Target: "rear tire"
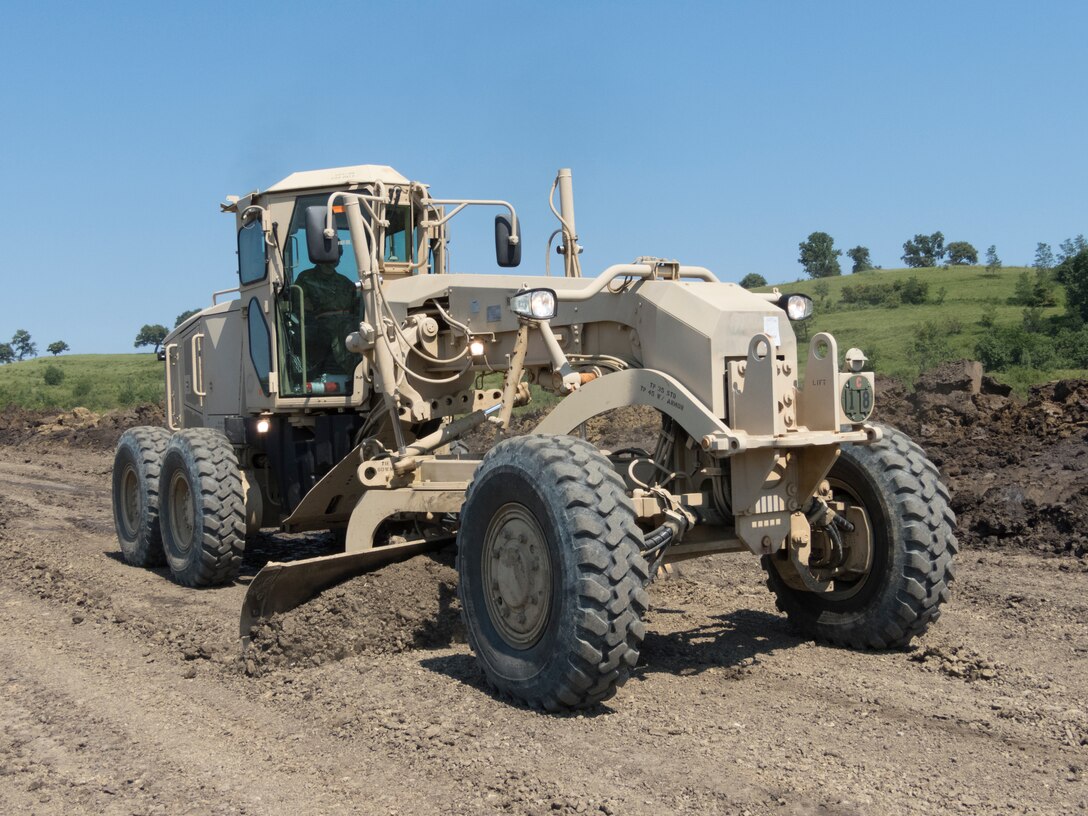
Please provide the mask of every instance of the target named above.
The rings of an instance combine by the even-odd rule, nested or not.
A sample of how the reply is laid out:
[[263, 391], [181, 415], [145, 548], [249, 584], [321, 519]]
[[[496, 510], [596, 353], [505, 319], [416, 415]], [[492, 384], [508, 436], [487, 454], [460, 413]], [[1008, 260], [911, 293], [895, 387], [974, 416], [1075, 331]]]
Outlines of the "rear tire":
[[115, 526], [122, 554], [127, 563], [138, 567], [162, 566], [165, 562], [159, 519], [159, 486], [162, 457], [172, 434], [163, 427], [141, 426], [125, 431], [118, 442], [112, 476], [112, 501]]
[[837, 495], [840, 491], [868, 514], [873, 534], [871, 568], [862, 579], [824, 593], [797, 589], [787, 584], [774, 560], [780, 556], [763, 556], [763, 565], [768, 574], [767, 585], [776, 594], [778, 608], [787, 614], [791, 624], [810, 637], [851, 648], [904, 648], [938, 618], [954, 578], [953, 558], [958, 549], [954, 515], [949, 506], [949, 496], [936, 468], [916, 443], [895, 429], [883, 425], [883, 439], [873, 446], [845, 445], [828, 477]]
[[640, 554], [642, 538], [625, 485], [596, 447], [571, 436], [527, 436], [502, 441], [484, 457], [466, 494], [458, 537], [458, 591], [470, 645], [490, 684], [499, 692], [525, 704], [551, 711], [589, 706], [609, 698], [627, 680], [637, 661], [645, 629], [641, 618], [648, 607], [648, 566]]
[[160, 478], [161, 524], [166, 559], [175, 580], [186, 587], [205, 587], [228, 583], [236, 578], [242, 563], [246, 532], [245, 503], [238, 460], [231, 442], [219, 431], [200, 428], [181, 431], [173, 435], [165, 451]]

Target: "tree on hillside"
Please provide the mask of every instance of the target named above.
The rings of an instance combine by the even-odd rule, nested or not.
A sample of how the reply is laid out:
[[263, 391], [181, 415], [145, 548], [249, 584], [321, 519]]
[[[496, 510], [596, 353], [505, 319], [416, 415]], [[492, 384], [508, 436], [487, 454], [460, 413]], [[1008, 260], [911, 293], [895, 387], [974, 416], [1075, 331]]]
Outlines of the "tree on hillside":
[[1079, 235], [1074, 239], [1067, 239], [1059, 245], [1059, 252], [1057, 258], [1058, 262], [1054, 269], [1056, 279], [1063, 284], [1067, 283], [1063, 276], [1068, 268], [1064, 262], [1075, 256], [1080, 252], [1088, 248], [1088, 243], [1083, 235]]
[[11, 346], [16, 357], [20, 362], [28, 357], [33, 357], [37, 355], [37, 351], [36, 344], [32, 341], [30, 333], [24, 329], [18, 329], [13, 336], [11, 342]]
[[7, 343], [0, 343], [0, 364], [5, 364], [13, 362], [15, 358], [15, 354], [11, 345]]
[[852, 273], [856, 273], [868, 271], [874, 269], [870, 255], [870, 250], [866, 247], [859, 245], [846, 251], [846, 255], [853, 261]]
[[978, 263], [978, 252], [969, 242], [963, 241], [955, 241], [949, 243], [946, 248], [947, 262], [950, 265], [973, 265]]
[[1059, 263], [1063, 262], [1073, 257], [1088, 248], [1088, 241], [1082, 233], [1071, 239], [1067, 239], [1060, 244], [1058, 258]]
[[739, 285], [746, 289], [752, 289], [767, 286], [767, 282], [764, 277], [756, 273], [749, 273], [740, 281]]
[[197, 309], [190, 309], [192, 310], [187, 310], [178, 315], [175, 321], [174, 328], [176, 328], [182, 324], [186, 320], [193, 315], [197, 314], [201, 310]]
[[834, 248], [833, 239], [828, 233], [816, 231], [810, 234], [807, 240], [799, 244], [800, 255], [799, 260], [808, 275], [813, 278], [819, 278], [842, 275], [838, 257], [842, 255], [842, 251]]
[[1088, 321], [1088, 245], [1077, 253], [1064, 259], [1057, 268], [1060, 278], [1065, 282], [1066, 290], [1066, 300], [1068, 312], [1082, 321]]
[[916, 234], [913, 239], [909, 240], [903, 244], [904, 253], [902, 259], [908, 267], [917, 268], [936, 267], [945, 255], [944, 237], [942, 232], [938, 231], [930, 235]]
[[1049, 273], [1053, 268], [1055, 264], [1054, 256], [1050, 244], [1039, 242], [1037, 246], [1034, 263], [1035, 270], [1041, 273]]
[[70, 350], [70, 348], [66, 342], [62, 341], [57, 341], [47, 345], [47, 351], [54, 356], [56, 356], [66, 351]]
[[1002, 267], [1002, 263], [997, 254], [995, 245], [991, 245], [986, 252], [986, 259], [987, 263], [986, 270], [989, 275], [996, 276]]
[[157, 353], [160, 346], [168, 333], [166, 327], [159, 324], [145, 324], [141, 329], [136, 338], [134, 343], [134, 347], [140, 347], [150, 345], [154, 345], [154, 352]]

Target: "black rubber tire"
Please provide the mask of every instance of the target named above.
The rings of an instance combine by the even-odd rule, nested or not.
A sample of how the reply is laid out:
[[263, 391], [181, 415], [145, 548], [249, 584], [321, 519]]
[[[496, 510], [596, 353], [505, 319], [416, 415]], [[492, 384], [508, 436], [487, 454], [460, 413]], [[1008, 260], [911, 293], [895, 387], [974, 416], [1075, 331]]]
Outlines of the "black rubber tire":
[[[163, 453], [171, 437], [170, 431], [162, 427], [140, 426], [125, 431], [117, 443], [112, 476], [112, 501], [115, 526], [123, 558], [129, 564], [141, 567], [162, 566], [165, 562], [159, 519], [159, 480]], [[126, 501], [134, 501], [135, 506], [130, 506], [126, 512]], [[133, 494], [126, 498], [125, 493], [131, 490]]]
[[940, 480], [938, 470], [911, 439], [893, 428], [882, 426], [883, 439], [873, 446], [845, 445], [828, 478], [841, 482], [858, 496], [869, 515], [873, 530], [873, 564], [859, 591], [851, 597], [837, 600], [787, 586], [768, 555], [763, 558], [768, 587], [775, 593], [778, 607], [798, 630], [811, 637], [842, 646], [875, 649], [904, 648], [938, 618], [954, 578], [953, 559], [958, 549], [948, 491]]
[[[469, 642], [491, 686], [499, 693], [529, 706], [552, 711], [590, 706], [612, 697], [636, 665], [645, 631], [642, 617], [648, 608], [648, 566], [640, 554], [642, 535], [624, 485], [602, 453], [585, 441], [569, 436], [523, 436], [499, 442], [482, 460], [469, 487], [461, 514], [457, 553], [458, 591]], [[551, 561], [550, 613], [538, 640], [527, 648], [513, 648], [499, 633], [489, 615], [483, 593], [481, 556], [489, 523], [499, 509], [514, 502], [532, 513], [544, 538]]]
[[[228, 439], [218, 431], [200, 428], [183, 430], [173, 435], [164, 453], [160, 481], [160, 515], [166, 561], [175, 580], [184, 586], [205, 587], [226, 584], [236, 579], [242, 563], [246, 535], [245, 506], [239, 464], [233, 447]], [[190, 500], [187, 507], [180, 499], [187, 489]]]

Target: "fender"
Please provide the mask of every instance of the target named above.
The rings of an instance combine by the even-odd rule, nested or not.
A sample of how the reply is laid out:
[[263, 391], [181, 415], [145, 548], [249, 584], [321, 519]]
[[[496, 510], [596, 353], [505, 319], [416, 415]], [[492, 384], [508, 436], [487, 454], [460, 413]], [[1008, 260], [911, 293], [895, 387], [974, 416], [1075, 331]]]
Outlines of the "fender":
[[727, 426], [710, 412], [683, 384], [667, 373], [652, 369], [627, 369], [592, 380], [564, 399], [530, 433], [552, 435], [569, 434], [580, 425], [595, 416], [610, 410], [626, 406], [643, 405], [654, 408], [673, 419], [695, 440], [701, 440], [710, 433], [729, 433]]

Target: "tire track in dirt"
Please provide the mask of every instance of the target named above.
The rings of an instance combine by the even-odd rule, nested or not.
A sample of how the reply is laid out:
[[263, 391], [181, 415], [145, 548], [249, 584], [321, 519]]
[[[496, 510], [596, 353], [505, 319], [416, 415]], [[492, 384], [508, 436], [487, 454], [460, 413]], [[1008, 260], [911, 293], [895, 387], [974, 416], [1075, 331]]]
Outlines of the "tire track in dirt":
[[[0, 642], [0, 660], [3, 670], [4, 765], [20, 766], [40, 806], [46, 795], [80, 811], [129, 812], [158, 805], [173, 813], [181, 801], [189, 812], [331, 812], [355, 810], [355, 802], [364, 800], [383, 810], [404, 807], [407, 812], [420, 812], [426, 801], [413, 802], [411, 778], [398, 769], [395, 777], [379, 763], [365, 761], [366, 747], [356, 745], [350, 769], [337, 762], [342, 747], [282, 709], [274, 710], [223, 687], [213, 678], [186, 678], [166, 661], [151, 659], [149, 650], [90, 627], [73, 627], [56, 609], [0, 588], [0, 626], [12, 634]], [[435, 780], [427, 780], [425, 787], [435, 790]]]

